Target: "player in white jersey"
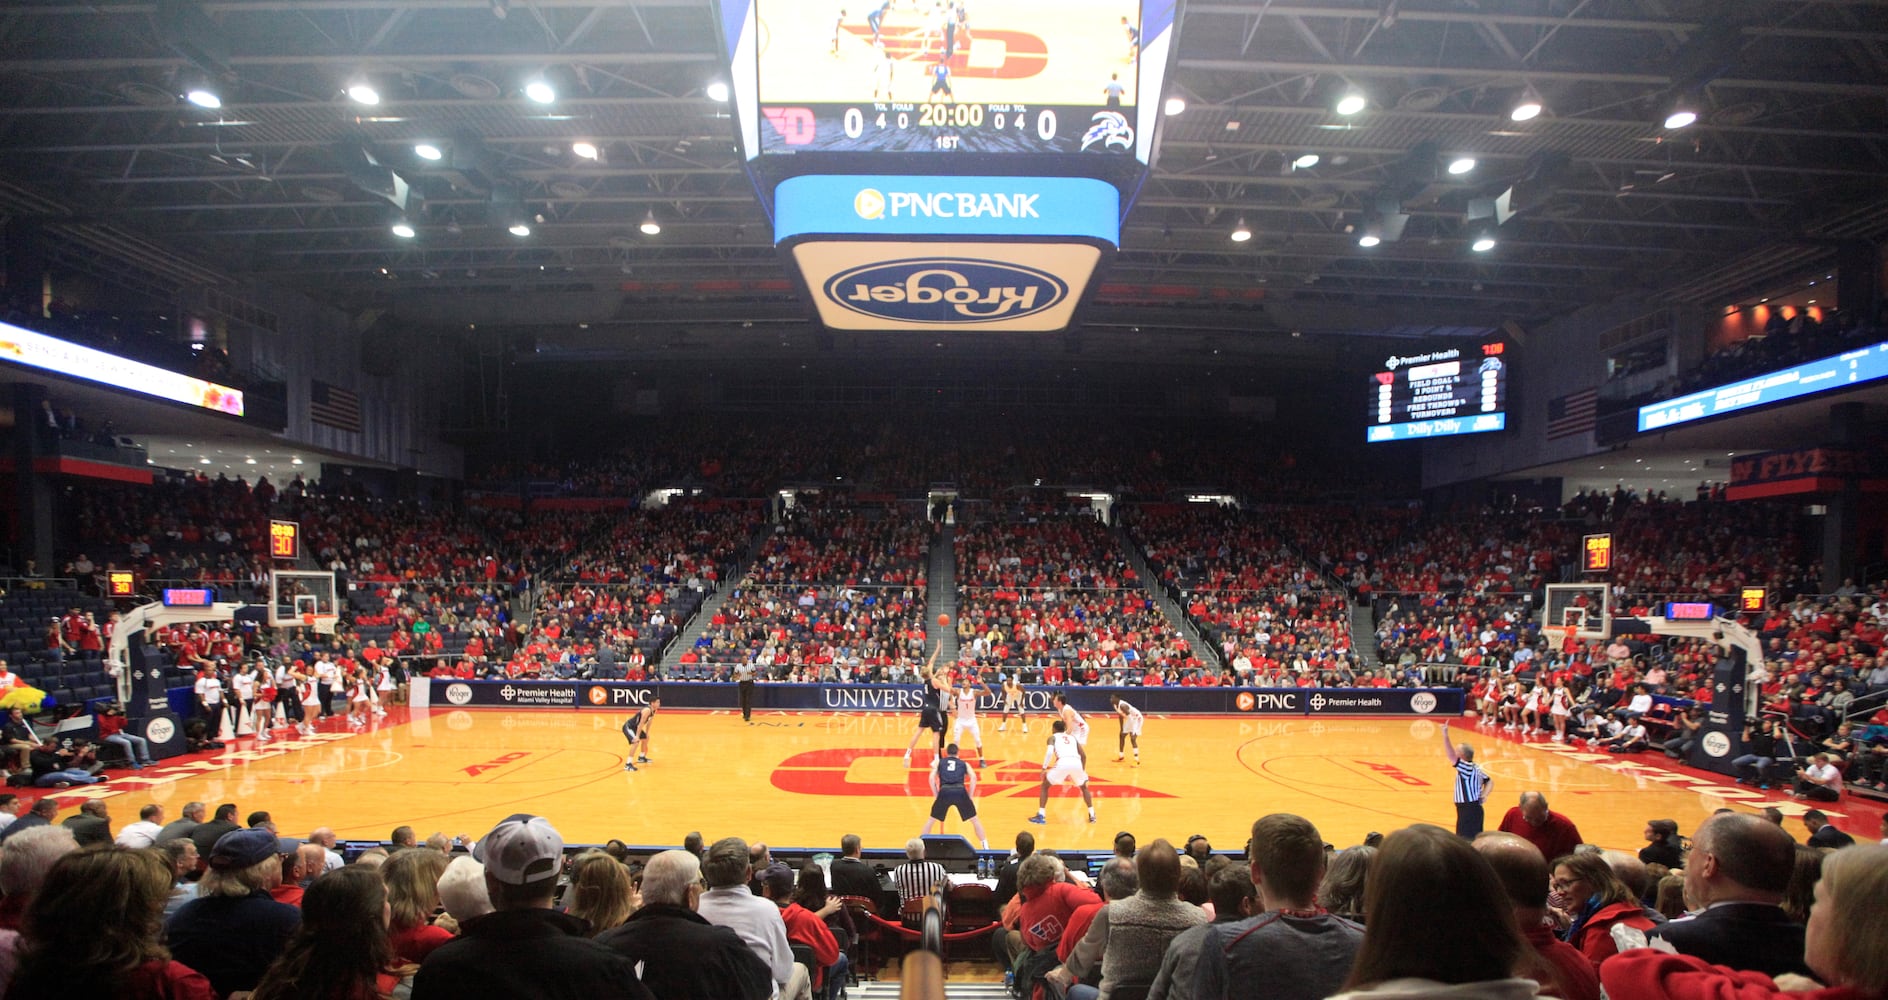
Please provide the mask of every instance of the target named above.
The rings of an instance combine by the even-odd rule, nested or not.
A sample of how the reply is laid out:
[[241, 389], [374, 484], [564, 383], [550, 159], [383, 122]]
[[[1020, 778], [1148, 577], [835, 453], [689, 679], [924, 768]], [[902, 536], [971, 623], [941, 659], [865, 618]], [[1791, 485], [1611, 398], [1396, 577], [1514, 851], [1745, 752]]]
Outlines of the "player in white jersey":
[[1134, 753], [1133, 766], [1140, 766], [1138, 738], [1141, 732], [1144, 719], [1143, 714], [1140, 710], [1115, 695], [1110, 695], [1110, 701], [1119, 717], [1120, 727], [1118, 737], [1117, 755], [1112, 759], [1122, 762], [1127, 744], [1131, 741]]
[[1019, 674], [1013, 674], [1003, 681], [1002, 690], [1003, 697], [998, 732], [1005, 732], [1008, 717], [1013, 715], [1020, 721], [1022, 733], [1027, 734], [1027, 721], [1023, 711], [1024, 693]]
[[1081, 791], [1088, 813], [1088, 821], [1093, 824], [1096, 820], [1092, 795], [1088, 786], [1088, 777], [1085, 771], [1085, 753], [1072, 735], [1068, 732], [1066, 723], [1059, 718], [1052, 725], [1052, 731], [1043, 763], [1045, 773], [1040, 787], [1038, 812], [1028, 822], [1046, 825], [1046, 805], [1050, 790], [1066, 782], [1075, 784]]
[[1080, 749], [1082, 760], [1085, 766], [1086, 760], [1085, 746], [1088, 740], [1089, 728], [1085, 718], [1067, 700], [1061, 693], [1053, 695], [1053, 702], [1057, 709], [1065, 728]]
[[889, 102], [894, 100], [892, 88], [895, 74], [895, 62], [890, 54], [884, 50], [882, 43], [876, 43], [878, 58], [874, 65], [874, 82], [873, 101], [879, 101], [882, 92], [883, 100]]
[[954, 718], [950, 742], [962, 745], [961, 734], [967, 729], [972, 736], [980, 764], [984, 758], [980, 726], [976, 713], [976, 706], [979, 693], [991, 693], [987, 684], [977, 679], [973, 673], [966, 671], [959, 686], [954, 690]]

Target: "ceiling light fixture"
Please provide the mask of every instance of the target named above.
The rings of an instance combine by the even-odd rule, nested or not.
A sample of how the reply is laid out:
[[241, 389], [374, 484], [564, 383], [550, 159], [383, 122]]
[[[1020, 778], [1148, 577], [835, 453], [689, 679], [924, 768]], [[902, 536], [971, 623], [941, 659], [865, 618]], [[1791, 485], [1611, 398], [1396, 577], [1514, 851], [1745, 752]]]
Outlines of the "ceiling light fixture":
[[1358, 241], [1359, 247], [1369, 248], [1377, 246], [1381, 243], [1381, 237], [1373, 232], [1367, 231], [1359, 237]]
[[1228, 237], [1235, 243], [1241, 243], [1249, 241], [1253, 235], [1244, 218], [1240, 217]]
[[571, 149], [574, 154], [581, 158], [593, 161], [599, 159], [600, 151], [596, 145], [587, 141], [577, 141], [572, 144]]
[[443, 152], [440, 147], [429, 143], [419, 143], [413, 147], [415, 155], [425, 160], [436, 161], [443, 159]]
[[1669, 130], [1682, 129], [1695, 123], [1699, 117], [1697, 100], [1689, 94], [1679, 94], [1667, 105], [1663, 122], [1663, 127]]
[[705, 94], [709, 99], [718, 102], [725, 102], [729, 100], [730, 94], [728, 84], [723, 81], [718, 80], [710, 82], [706, 87]]
[[523, 222], [516, 222], [509, 226], [508, 231], [511, 234], [518, 237], [528, 237], [532, 231], [530, 226]]
[[1531, 120], [1539, 116], [1543, 110], [1543, 105], [1537, 93], [1529, 86], [1508, 114], [1512, 122], [1523, 122]]
[[643, 234], [651, 236], [659, 235], [662, 231], [662, 227], [651, 209], [646, 214], [639, 228]]
[[1345, 116], [1354, 115], [1364, 110], [1367, 106], [1367, 98], [1359, 92], [1351, 91], [1339, 99], [1335, 106], [1336, 113]]
[[1452, 175], [1462, 175], [1474, 170], [1477, 165], [1477, 159], [1465, 156], [1457, 158], [1450, 162], [1447, 168], [1448, 173]]
[[213, 110], [222, 108], [222, 102], [218, 94], [206, 87], [199, 86], [191, 89], [185, 93], [184, 97], [189, 103], [202, 108]]
[[528, 99], [536, 103], [547, 105], [555, 102], [557, 95], [551, 84], [541, 78], [537, 78], [526, 83], [523, 92]]
[[408, 221], [402, 220], [395, 223], [391, 226], [391, 230], [392, 234], [403, 239], [413, 239], [416, 235], [416, 230]]
[[1183, 97], [1175, 95], [1166, 99], [1163, 106], [1165, 116], [1176, 116], [1186, 111], [1187, 103]]
[[1315, 153], [1307, 153], [1301, 155], [1291, 162], [1294, 169], [1308, 169], [1316, 166], [1320, 161], [1320, 156]]
[[353, 83], [346, 88], [346, 93], [349, 98], [359, 104], [370, 106], [379, 105], [381, 98], [376, 89], [369, 83], [363, 81]]
[[1484, 233], [1475, 238], [1470, 247], [1473, 252], [1484, 253], [1491, 251], [1496, 247], [1497, 242], [1493, 235]]

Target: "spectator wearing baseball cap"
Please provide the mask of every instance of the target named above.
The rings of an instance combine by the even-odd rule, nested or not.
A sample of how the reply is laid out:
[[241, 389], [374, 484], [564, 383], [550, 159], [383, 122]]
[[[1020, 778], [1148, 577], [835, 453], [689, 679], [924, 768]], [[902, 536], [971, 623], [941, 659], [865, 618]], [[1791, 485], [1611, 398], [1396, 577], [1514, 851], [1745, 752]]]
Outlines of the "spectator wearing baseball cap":
[[545, 818], [524, 814], [515, 814], [503, 820], [477, 844], [472, 856], [484, 866], [485, 886], [495, 912], [463, 921], [459, 938], [437, 947], [426, 959], [413, 983], [412, 1000], [459, 1000], [471, 996], [529, 996], [546, 1000], [604, 998], [654, 999], [638, 980], [634, 962], [586, 937], [587, 922], [551, 909], [563, 856], [564, 840]]
[[[173, 958], [207, 976], [220, 996], [253, 989], [300, 925], [300, 910], [272, 899], [270, 891], [280, 884], [285, 843], [264, 827], [225, 832], [214, 844], [195, 899], [183, 905], [164, 927]], [[288, 841], [286, 851], [294, 852], [294, 841]]]

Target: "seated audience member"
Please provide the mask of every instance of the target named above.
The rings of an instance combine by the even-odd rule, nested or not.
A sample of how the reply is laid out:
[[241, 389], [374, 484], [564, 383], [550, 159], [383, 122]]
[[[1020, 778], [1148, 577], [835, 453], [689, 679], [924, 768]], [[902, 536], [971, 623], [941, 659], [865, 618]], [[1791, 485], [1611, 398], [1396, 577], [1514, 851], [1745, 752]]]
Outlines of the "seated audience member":
[[0, 894], [0, 930], [20, 931], [25, 913], [54, 865], [66, 855], [79, 849], [69, 828], [42, 823], [19, 832], [0, 847]]
[[269, 891], [273, 900], [300, 908], [305, 892], [305, 882], [314, 874], [319, 874], [324, 860], [324, 851], [319, 845], [299, 843], [289, 838], [278, 838], [278, 849], [285, 852], [282, 856], [282, 877], [280, 883]]
[[1000, 907], [1006, 906], [1017, 894], [1017, 874], [1023, 860], [1027, 859], [1035, 850], [1035, 839], [1033, 834], [1028, 831], [1021, 831], [1016, 836], [1014, 852], [1000, 866], [997, 873], [997, 884], [995, 890], [995, 904]]
[[1332, 859], [1317, 892], [1317, 904], [1334, 915], [1361, 925], [1363, 918], [1363, 896], [1369, 868], [1377, 852], [1374, 846], [1358, 845], [1337, 853]]
[[162, 911], [171, 887], [171, 873], [160, 852], [107, 848], [69, 854], [54, 865], [28, 911], [17, 968], [7, 992], [8, 998], [110, 997], [116, 1000], [215, 1000], [221, 994], [204, 975], [173, 959], [162, 942]]
[[1661, 745], [1666, 755], [1673, 759], [1687, 759], [1696, 742], [1703, 736], [1705, 711], [1702, 706], [1694, 706], [1675, 718], [1672, 733]]
[[1191, 1000], [1202, 949], [1221, 925], [1236, 923], [1253, 915], [1262, 908], [1248, 870], [1236, 864], [1230, 864], [1216, 870], [1208, 879], [1208, 892], [1214, 914], [1212, 923], [1189, 928], [1173, 939], [1164, 953], [1160, 969], [1148, 994], [1148, 1000]]
[[579, 855], [572, 861], [569, 886], [564, 895], [566, 913], [585, 920], [589, 927], [587, 936], [594, 937], [621, 924], [634, 910], [637, 904], [634, 886], [628, 869], [606, 852], [592, 850]]
[[433, 950], [414, 979], [411, 1000], [459, 1000], [474, 996], [542, 998], [546, 1000], [592, 1000], [596, 998], [649, 999], [650, 993], [636, 978], [635, 963], [583, 936], [583, 921], [551, 909], [565, 845], [561, 836], [544, 817], [515, 814], [504, 819], [477, 844], [472, 856], [484, 866], [484, 879], [494, 912], [463, 922], [459, 936]]
[[649, 860], [642, 873], [641, 904], [623, 924], [598, 936], [597, 942], [640, 965], [642, 983], [657, 1000], [697, 997], [726, 998], [730, 1000], [768, 1000], [774, 989], [771, 971], [732, 929], [711, 924], [695, 911], [703, 890], [700, 859], [691, 851], [676, 850], [661, 852]]
[[1712, 964], [1774, 976], [1790, 973], [1807, 974], [1802, 952], [1803, 925], [1790, 920], [1781, 907], [1795, 864], [1795, 844], [1780, 827], [1750, 814], [1717, 813], [1705, 821], [1694, 836], [1685, 875], [1687, 901], [1701, 909], [1690, 917], [1665, 923], [1648, 936], [1663, 938], [1681, 954], [1694, 956]]
[[1011, 953], [1011, 959], [1022, 952], [1040, 952], [1046, 950], [1053, 954], [1074, 912], [1081, 907], [1096, 900], [1095, 892], [1068, 882], [1062, 860], [1052, 855], [1036, 852], [1023, 862], [1018, 871], [1018, 901], [1016, 950]]
[[1316, 827], [1301, 817], [1283, 813], [1264, 816], [1252, 826], [1248, 875], [1256, 887], [1261, 912], [1247, 919], [1213, 928], [1201, 949], [1193, 996], [1202, 999], [1274, 997], [1284, 1000], [1318, 1000], [1341, 989], [1365, 936], [1358, 926], [1319, 908], [1315, 894], [1327, 871], [1323, 841]]
[[1181, 866], [1177, 850], [1165, 838], [1158, 838], [1138, 849], [1134, 862], [1139, 889], [1131, 896], [1100, 907], [1067, 966], [1050, 974], [1050, 981], [1066, 983], [1070, 974], [1079, 975], [1099, 964], [1099, 988], [1083, 983], [1067, 991], [1070, 1000], [1088, 1000], [1094, 996], [1107, 1000], [1117, 988], [1152, 986], [1168, 944], [1184, 930], [1209, 922], [1203, 910], [1178, 898]]
[[132, 849], [152, 847], [156, 845], [158, 836], [162, 831], [164, 823], [164, 809], [162, 805], [151, 802], [140, 809], [138, 821], [127, 825], [120, 831], [114, 841], [116, 846]]
[[1601, 992], [1595, 965], [1582, 951], [1557, 938], [1545, 921], [1548, 912], [1549, 867], [1533, 844], [1513, 834], [1487, 833], [1475, 839], [1473, 846], [1490, 864], [1506, 893], [1518, 926], [1533, 955], [1518, 973], [1541, 984], [1543, 994], [1570, 1000], [1600, 1000]]
[[369, 869], [351, 868], [320, 875], [309, 885], [302, 903], [303, 922], [280, 956], [265, 973], [250, 1000], [320, 1000], [389, 997], [408, 984], [417, 966], [397, 960], [389, 938], [386, 911], [388, 898], [385, 886]]
[[762, 873], [763, 897], [778, 907], [786, 929], [789, 945], [798, 944], [811, 950], [815, 961], [812, 989], [816, 997], [827, 998], [832, 994], [831, 985], [844, 981], [849, 971], [848, 959], [823, 919], [842, 906], [835, 900], [829, 901], [825, 912], [813, 913], [792, 900], [796, 877], [790, 868], [775, 866]]
[[1815, 886], [1821, 877], [1822, 863], [1827, 851], [1806, 845], [1798, 845], [1795, 850], [1795, 863], [1790, 884], [1781, 907], [1792, 921], [1806, 924], [1813, 911]]
[[1614, 874], [1628, 889], [1641, 904], [1647, 918], [1658, 924], [1664, 923], [1666, 918], [1647, 902], [1653, 889], [1654, 870], [1634, 855], [1623, 851], [1606, 850], [1601, 854]]
[[268, 892], [281, 882], [282, 870], [279, 840], [265, 829], [247, 829], [225, 834], [214, 846], [198, 888], [198, 898], [181, 906], [165, 925], [166, 937], [176, 958], [206, 975], [220, 995], [254, 988], [263, 973], [278, 957], [300, 923], [300, 913], [295, 907], [273, 901]]
[[388, 929], [393, 955], [399, 962], [421, 964], [433, 950], [451, 940], [453, 935], [444, 928], [433, 925], [433, 918], [440, 904], [438, 885], [451, 860], [446, 854], [430, 850], [404, 850], [390, 856], [378, 871], [386, 887], [386, 900], [391, 913]]
[[4, 844], [14, 836], [34, 828], [52, 825], [52, 821], [57, 815], [59, 807], [56, 800], [51, 795], [35, 801], [26, 814], [19, 817], [0, 831], [0, 845]]
[[877, 873], [860, 858], [861, 842], [857, 834], [846, 834], [840, 839], [841, 856], [834, 859], [830, 867], [831, 890], [835, 895], [860, 897], [872, 902], [876, 909], [880, 895], [880, 885]]
[[1726, 967], [1688, 953], [1673, 955], [1649, 947], [1623, 952], [1600, 967], [1601, 980], [1609, 996], [1651, 1000], [1689, 1000], [1693, 998], [1723, 998], [1727, 1000], [1762, 1000], [1815, 997], [1819, 1000], [1888, 1000], [1888, 919], [1884, 919], [1882, 900], [1888, 897], [1888, 845], [1876, 844], [1834, 852], [1824, 859], [1800, 959], [1815, 980], [1792, 974], [1769, 974]]
[[1679, 870], [1682, 866], [1682, 852], [1679, 844], [1678, 825], [1674, 819], [1656, 819], [1647, 822], [1644, 834], [1647, 845], [1638, 852], [1639, 859], [1647, 864], [1660, 864], [1671, 870]]
[[[1073, 910], [1055, 950], [1058, 964], [1067, 970], [1067, 975], [1050, 975], [1067, 992], [1066, 984], [1080, 980], [1092, 987], [1100, 977], [1100, 958], [1099, 943], [1086, 951], [1073, 968], [1068, 965], [1092, 924], [1095, 916], [1104, 906], [1133, 896], [1138, 890], [1138, 874], [1133, 858], [1116, 855], [1103, 864], [1097, 878], [1100, 896]], [[1117, 836], [1116, 851], [1120, 849], [1121, 840]], [[1061, 973], [1064, 969], [1052, 969], [1051, 973]]]
[[1498, 827], [1499, 832], [1516, 834], [1533, 843], [1545, 858], [1558, 858], [1572, 853], [1583, 841], [1577, 827], [1569, 818], [1550, 809], [1544, 795], [1536, 790], [1522, 793], [1518, 805], [1508, 810]]
[[1579, 950], [1596, 965], [1618, 952], [1610, 931], [1615, 924], [1624, 924], [1646, 932], [1654, 927], [1654, 922], [1646, 917], [1641, 902], [1632, 889], [1619, 879], [1603, 855], [1583, 852], [1554, 859], [1550, 887], [1556, 899], [1562, 901], [1558, 908], [1571, 921], [1561, 938]]
[[485, 887], [483, 866], [466, 853], [453, 858], [438, 883], [437, 892], [445, 914], [440, 920], [442, 926], [448, 926], [454, 933], [466, 922], [494, 911]]
[[1516, 975], [1530, 964], [1528, 948], [1514, 921], [1508, 900], [1493, 869], [1465, 840], [1441, 828], [1419, 824], [1387, 835], [1374, 863], [1366, 894], [1364, 937], [1344, 991], [1331, 1000], [1372, 1000], [1376, 998], [1457, 997], [1484, 1000], [1522, 1000], [1536, 996], [1536, 982]]
[[114, 839], [110, 829], [110, 820], [108, 803], [102, 800], [89, 800], [82, 803], [77, 813], [66, 818], [62, 824], [72, 831], [81, 848], [110, 845]]
[[1829, 822], [1827, 815], [1820, 810], [1811, 808], [1802, 815], [1803, 824], [1810, 834], [1807, 842], [1811, 847], [1837, 849], [1853, 846], [1856, 842], [1854, 837], [1839, 829]]
[[1685, 898], [1685, 877], [1681, 874], [1668, 874], [1660, 879], [1657, 886], [1654, 908], [1670, 921], [1680, 919], [1689, 913]]
[[178, 837], [189, 837], [194, 830], [206, 820], [207, 808], [203, 802], [193, 801], [185, 804], [179, 813], [178, 818], [166, 823], [155, 839], [156, 844], [161, 846]]
[[166, 922], [185, 904], [197, 897], [198, 883], [192, 881], [201, 863], [194, 844], [186, 837], [178, 837], [163, 844], [160, 849], [172, 867], [173, 877], [172, 891], [165, 905], [163, 915]]
[[711, 923], [732, 929], [767, 966], [784, 1000], [811, 1000], [811, 978], [806, 969], [793, 959], [784, 921], [774, 904], [753, 896], [746, 884], [753, 868], [746, 842], [737, 836], [718, 840], [708, 850], [701, 869], [708, 889], [697, 902], [697, 912]]
[[197, 847], [200, 856], [207, 858], [213, 854], [216, 844], [224, 834], [244, 829], [234, 821], [239, 809], [235, 803], [225, 803], [218, 806], [211, 821], [199, 825], [191, 830], [189, 835]]

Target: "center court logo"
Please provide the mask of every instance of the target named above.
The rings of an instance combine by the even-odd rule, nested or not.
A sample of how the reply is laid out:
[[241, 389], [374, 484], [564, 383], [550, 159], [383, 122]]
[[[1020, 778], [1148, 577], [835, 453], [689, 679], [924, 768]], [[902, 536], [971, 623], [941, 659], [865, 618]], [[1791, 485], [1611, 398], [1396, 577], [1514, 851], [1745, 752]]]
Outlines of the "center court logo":
[[445, 691], [445, 698], [450, 704], [463, 706], [470, 703], [473, 698], [473, 692], [470, 686], [462, 683], [454, 683], [448, 685]]
[[830, 301], [852, 312], [881, 320], [959, 325], [1020, 318], [1049, 310], [1069, 297], [1068, 284], [1052, 274], [1022, 265], [972, 259], [939, 257], [910, 259], [865, 265], [840, 272], [825, 283], [823, 291]]

